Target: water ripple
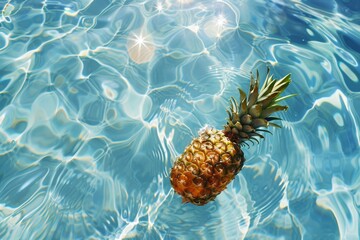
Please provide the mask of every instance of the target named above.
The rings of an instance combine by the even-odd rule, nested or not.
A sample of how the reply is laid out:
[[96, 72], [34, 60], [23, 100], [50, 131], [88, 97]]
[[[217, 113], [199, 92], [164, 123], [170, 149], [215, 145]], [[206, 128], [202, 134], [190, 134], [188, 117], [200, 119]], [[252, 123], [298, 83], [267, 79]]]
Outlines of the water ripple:
[[[360, 201], [359, 182], [360, 111], [357, 106], [360, 102], [359, 67], [360, 51], [359, 4], [355, 1], [285, 1], [281, 0], [201, 1], [186, 0], [168, 1], [101, 1], [97, 0], [63, 1], [11, 1], [1, 2], [0, 39], [0, 239], [7, 239], [195, 239], [355, 239], [359, 232], [358, 206]], [[237, 87], [248, 89], [250, 71], [260, 70], [261, 78], [269, 65], [276, 78], [291, 72], [293, 81], [287, 92], [299, 94], [286, 102], [290, 107], [286, 113], [280, 113], [283, 128], [276, 130], [258, 145], [244, 150], [247, 160], [244, 169], [216, 200], [203, 207], [184, 204], [171, 188], [168, 177], [173, 161], [206, 123], [220, 129], [225, 123], [227, 100], [237, 92]]]

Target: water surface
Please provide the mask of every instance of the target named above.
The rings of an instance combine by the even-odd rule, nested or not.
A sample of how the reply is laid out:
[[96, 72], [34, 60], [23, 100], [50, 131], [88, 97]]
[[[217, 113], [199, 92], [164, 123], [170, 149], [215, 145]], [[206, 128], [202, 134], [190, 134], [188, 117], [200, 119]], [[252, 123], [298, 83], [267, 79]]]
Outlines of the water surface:
[[[357, 239], [359, 235], [360, 177], [360, 132], [359, 128], [360, 100], [360, 2], [356, 0], [317, 1], [249, 0], [199, 1], [192, 0], [136, 1], [85, 0], [70, 1], [0, 1], [2, 15], [0, 19], [0, 239]], [[216, 200], [202, 207], [181, 203], [181, 198], [172, 191], [168, 177], [173, 162], [200, 129], [207, 124], [220, 129], [224, 125], [229, 97], [238, 95], [237, 87], [248, 89], [250, 72], [259, 70], [263, 79], [268, 66], [277, 79], [290, 72], [293, 80], [286, 93], [299, 95], [286, 101], [290, 109], [277, 115], [284, 119], [282, 129], [273, 129], [260, 144], [243, 149], [247, 159], [244, 169]]]

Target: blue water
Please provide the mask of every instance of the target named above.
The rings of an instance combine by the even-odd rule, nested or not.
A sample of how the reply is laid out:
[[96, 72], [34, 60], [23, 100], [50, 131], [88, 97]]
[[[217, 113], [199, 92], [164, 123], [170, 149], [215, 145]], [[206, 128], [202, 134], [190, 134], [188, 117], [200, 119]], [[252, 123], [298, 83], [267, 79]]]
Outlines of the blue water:
[[[360, 0], [236, 0], [208, 1], [188, 0], [140, 1], [80, 0], [76, 1], [0, 0], [1, 17], [0, 22], [0, 239], [296, 239], [358, 239], [360, 202]], [[291, 72], [293, 81], [285, 94], [298, 93], [297, 97], [285, 100], [290, 109], [277, 115], [284, 119], [281, 129], [273, 129], [260, 144], [243, 149], [247, 160], [243, 170], [215, 201], [201, 207], [181, 203], [181, 198], [172, 191], [168, 176], [173, 162], [202, 127], [209, 124], [221, 130], [227, 116], [225, 111], [230, 97], [238, 94], [237, 87], [248, 89], [250, 72], [259, 70], [263, 79], [267, 66], [277, 79]]]

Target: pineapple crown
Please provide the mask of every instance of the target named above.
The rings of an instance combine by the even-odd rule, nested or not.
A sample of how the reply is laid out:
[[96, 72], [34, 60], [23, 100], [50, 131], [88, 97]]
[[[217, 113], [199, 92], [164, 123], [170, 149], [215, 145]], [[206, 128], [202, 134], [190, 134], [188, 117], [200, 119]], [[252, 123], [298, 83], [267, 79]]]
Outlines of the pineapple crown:
[[254, 140], [258, 142], [257, 138], [265, 138], [258, 132], [265, 132], [272, 133], [265, 128], [272, 126], [280, 128], [280, 126], [271, 121], [282, 119], [270, 116], [274, 113], [280, 111], [287, 110], [288, 106], [278, 104], [280, 102], [296, 94], [293, 94], [281, 97], [281, 93], [287, 88], [291, 81], [290, 73], [279, 80], [274, 79], [272, 75], [270, 75], [270, 70], [268, 67], [265, 81], [260, 91], [259, 90], [259, 71], [256, 72], [256, 80], [251, 72], [250, 84], [250, 88], [248, 96], [239, 87], [240, 98], [238, 103], [233, 96], [230, 100], [230, 106], [227, 111], [228, 115], [227, 123], [224, 127], [224, 133], [230, 140], [241, 145], [245, 144], [248, 145], [247, 142]]

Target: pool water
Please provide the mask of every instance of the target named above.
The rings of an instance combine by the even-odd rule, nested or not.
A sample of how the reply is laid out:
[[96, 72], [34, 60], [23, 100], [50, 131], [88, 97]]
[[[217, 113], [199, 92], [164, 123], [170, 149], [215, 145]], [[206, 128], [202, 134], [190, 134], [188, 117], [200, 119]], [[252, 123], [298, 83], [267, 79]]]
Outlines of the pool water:
[[[60, 1], [52, 0], [0, 0], [0, 111], [0, 239], [280, 239], [358, 239], [360, 203], [360, 1], [356, 0], [224, 0], [220, 1], [176, 0], [151, 1], [97, 0]], [[206, 124], [221, 129], [226, 122], [226, 109], [231, 96], [238, 97], [238, 87], [248, 90], [250, 72], [259, 71], [262, 80], [265, 76], [267, 66], [277, 79], [291, 72], [292, 82], [285, 94], [299, 94], [285, 101], [290, 110], [276, 114], [283, 119], [281, 129], [270, 129], [273, 133], [253, 146], [243, 148], [247, 160], [243, 169], [225, 191], [212, 202], [202, 207], [181, 203], [181, 197], [174, 193], [169, 183], [169, 172], [176, 158]]]

